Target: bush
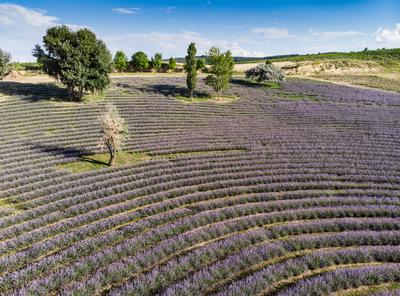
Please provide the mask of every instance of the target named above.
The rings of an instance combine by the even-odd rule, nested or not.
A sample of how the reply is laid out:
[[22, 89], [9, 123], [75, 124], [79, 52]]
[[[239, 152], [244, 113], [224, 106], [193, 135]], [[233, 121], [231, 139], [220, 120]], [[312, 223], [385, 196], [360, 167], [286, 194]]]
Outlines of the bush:
[[198, 71], [202, 71], [205, 67], [205, 61], [203, 59], [199, 59], [198, 58], [196, 67]]
[[70, 93], [77, 97], [81, 100], [85, 91], [92, 93], [104, 91], [110, 82], [108, 74], [111, 70], [112, 66], [112, 60], [111, 55], [103, 41], [97, 39], [95, 34], [87, 29], [81, 29], [77, 31], [73, 31], [66, 26], [57, 26], [48, 29], [43, 39], [44, 49], [37, 44], [32, 54], [37, 58], [38, 62], [43, 65], [44, 72], [58, 80], [64, 84], [69, 89]]
[[255, 67], [250, 69], [245, 72], [246, 78], [250, 79], [255, 80], [259, 83], [265, 81], [278, 82], [282, 82], [284, 78], [283, 71], [282, 73], [281, 69], [276, 67], [269, 62], [268, 62], [264, 64], [260, 64]]
[[141, 72], [149, 68], [149, 61], [147, 56], [144, 52], [140, 51], [132, 55], [131, 66], [131, 67], [134, 71], [138, 71]]
[[8, 53], [0, 49], [0, 79], [1, 79], [6, 76], [9, 72], [10, 71], [10, 67], [11, 55]]

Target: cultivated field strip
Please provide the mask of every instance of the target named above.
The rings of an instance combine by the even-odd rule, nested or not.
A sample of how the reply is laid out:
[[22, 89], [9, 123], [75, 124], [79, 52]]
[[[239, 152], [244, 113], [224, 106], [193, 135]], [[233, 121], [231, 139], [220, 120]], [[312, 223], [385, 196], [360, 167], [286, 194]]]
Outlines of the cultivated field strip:
[[[290, 295], [351, 295], [352, 291], [372, 292], [376, 286], [382, 291], [373, 295], [396, 295], [400, 274], [400, 95], [390, 93], [298, 80], [287, 81], [281, 89], [267, 89], [234, 80], [229, 94], [239, 97], [238, 101], [227, 104], [208, 102], [188, 104], [174, 98], [185, 94], [184, 80], [179, 78], [138, 78], [116, 78], [104, 101], [83, 103], [68, 102], [63, 90], [52, 86], [0, 83], [0, 93], [6, 95], [0, 103], [0, 293], [4, 295]], [[110, 100], [129, 124], [130, 137], [123, 147], [124, 151], [146, 153], [150, 158], [141, 162], [77, 173], [62, 169], [58, 165], [76, 161], [80, 156], [101, 153], [97, 145], [100, 135], [97, 118]], [[210, 92], [204, 83], [200, 81], [199, 92]]]

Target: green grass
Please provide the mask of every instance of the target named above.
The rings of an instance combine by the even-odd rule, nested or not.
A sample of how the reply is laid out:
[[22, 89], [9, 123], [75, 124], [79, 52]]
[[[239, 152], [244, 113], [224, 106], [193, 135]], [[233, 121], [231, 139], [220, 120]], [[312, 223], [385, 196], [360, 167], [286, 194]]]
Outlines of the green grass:
[[320, 99], [313, 95], [300, 94], [286, 93], [276, 93], [275, 96], [286, 99], [291, 100], [297, 101], [306, 100], [316, 102], [320, 102]]
[[[149, 160], [172, 160], [177, 158], [181, 156], [188, 156], [206, 154], [225, 153], [240, 152], [244, 152], [248, 149], [227, 149], [225, 150], [216, 150], [194, 151], [182, 152], [167, 154], [155, 155], [151, 155], [147, 152], [118, 152], [116, 158], [115, 162], [115, 166], [127, 165], [132, 164], [138, 163]], [[56, 169], [63, 169], [67, 170], [72, 173], [79, 173], [94, 170], [105, 168], [108, 168], [109, 154], [107, 153], [101, 153], [103, 154], [88, 155], [79, 157], [79, 159], [73, 162], [65, 163], [57, 166]]]
[[100, 93], [102, 94], [97, 94], [85, 95], [83, 98], [83, 102], [87, 102], [85, 103], [92, 102], [97, 102], [105, 100], [106, 96], [105, 93]]
[[206, 97], [195, 97], [191, 98], [183, 96], [176, 96], [175, 98], [183, 103], [187, 104], [191, 104], [207, 102], [211, 102], [219, 104], [230, 103], [237, 101], [240, 98], [237, 96], [230, 96], [224, 95], [219, 98], [210, 96]]
[[[98, 154], [85, 156], [81, 156], [77, 161], [63, 164], [59, 165], [58, 168], [62, 169], [66, 169], [73, 173], [77, 173], [82, 172], [104, 168], [108, 167], [109, 155], [107, 152], [102, 154]], [[118, 152], [116, 157], [115, 164], [117, 166], [137, 163], [140, 162], [151, 159], [151, 157], [148, 153], [142, 152]]]

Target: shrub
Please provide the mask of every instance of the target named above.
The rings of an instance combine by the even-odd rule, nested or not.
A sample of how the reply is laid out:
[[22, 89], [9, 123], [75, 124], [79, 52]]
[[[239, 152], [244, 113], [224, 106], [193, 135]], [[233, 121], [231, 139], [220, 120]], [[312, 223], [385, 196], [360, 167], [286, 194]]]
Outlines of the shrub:
[[7, 75], [10, 70], [10, 66], [11, 56], [10, 54], [0, 49], [0, 79]]
[[279, 82], [283, 81], [284, 77], [283, 73], [280, 68], [275, 67], [271, 62], [268, 61], [264, 64], [260, 64], [255, 67], [250, 69], [245, 72], [246, 78], [250, 79], [255, 80], [259, 83], [263, 82], [264, 81]]
[[48, 29], [43, 39], [44, 49], [37, 44], [32, 54], [37, 58], [38, 62], [43, 65], [44, 72], [63, 83], [69, 90], [71, 95], [72, 93], [81, 100], [85, 91], [92, 93], [104, 91], [110, 82], [108, 74], [111, 70], [112, 64], [112, 60], [111, 55], [104, 42], [96, 38], [96, 35], [88, 29], [81, 29], [77, 31], [73, 31], [66, 26], [57, 26]]
[[213, 47], [208, 51], [207, 61], [211, 66], [208, 71], [211, 74], [206, 77], [206, 84], [211, 86], [216, 91], [218, 95], [218, 99], [220, 99], [220, 92], [224, 89], [228, 88], [230, 79], [232, 78], [234, 66], [234, 60], [232, 56], [230, 50], [222, 54], [218, 48]]
[[131, 66], [134, 71], [138, 71], [141, 72], [149, 68], [149, 61], [147, 56], [144, 52], [140, 51], [132, 55]]

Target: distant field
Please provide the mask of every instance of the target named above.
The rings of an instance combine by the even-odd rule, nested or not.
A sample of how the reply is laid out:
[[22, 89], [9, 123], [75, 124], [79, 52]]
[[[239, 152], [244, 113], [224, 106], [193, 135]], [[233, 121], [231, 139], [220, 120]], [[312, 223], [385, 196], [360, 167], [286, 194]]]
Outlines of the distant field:
[[[237, 99], [221, 104], [212, 100], [202, 100], [195, 103], [183, 102], [186, 91], [184, 77], [163, 77], [114, 77], [112, 86], [101, 100], [78, 103], [69, 101], [65, 90], [52, 85], [11, 82], [0, 82], [0, 294], [5, 295], [251, 295], [322, 295], [360, 295], [400, 289], [400, 94], [290, 78], [282, 85], [258, 85], [236, 77], [223, 97]], [[97, 119], [107, 102], [113, 102], [129, 126], [130, 136], [114, 168], [104, 164], [108, 157], [98, 147], [100, 130]], [[196, 97], [202, 98], [213, 95], [211, 90], [200, 80]]]

